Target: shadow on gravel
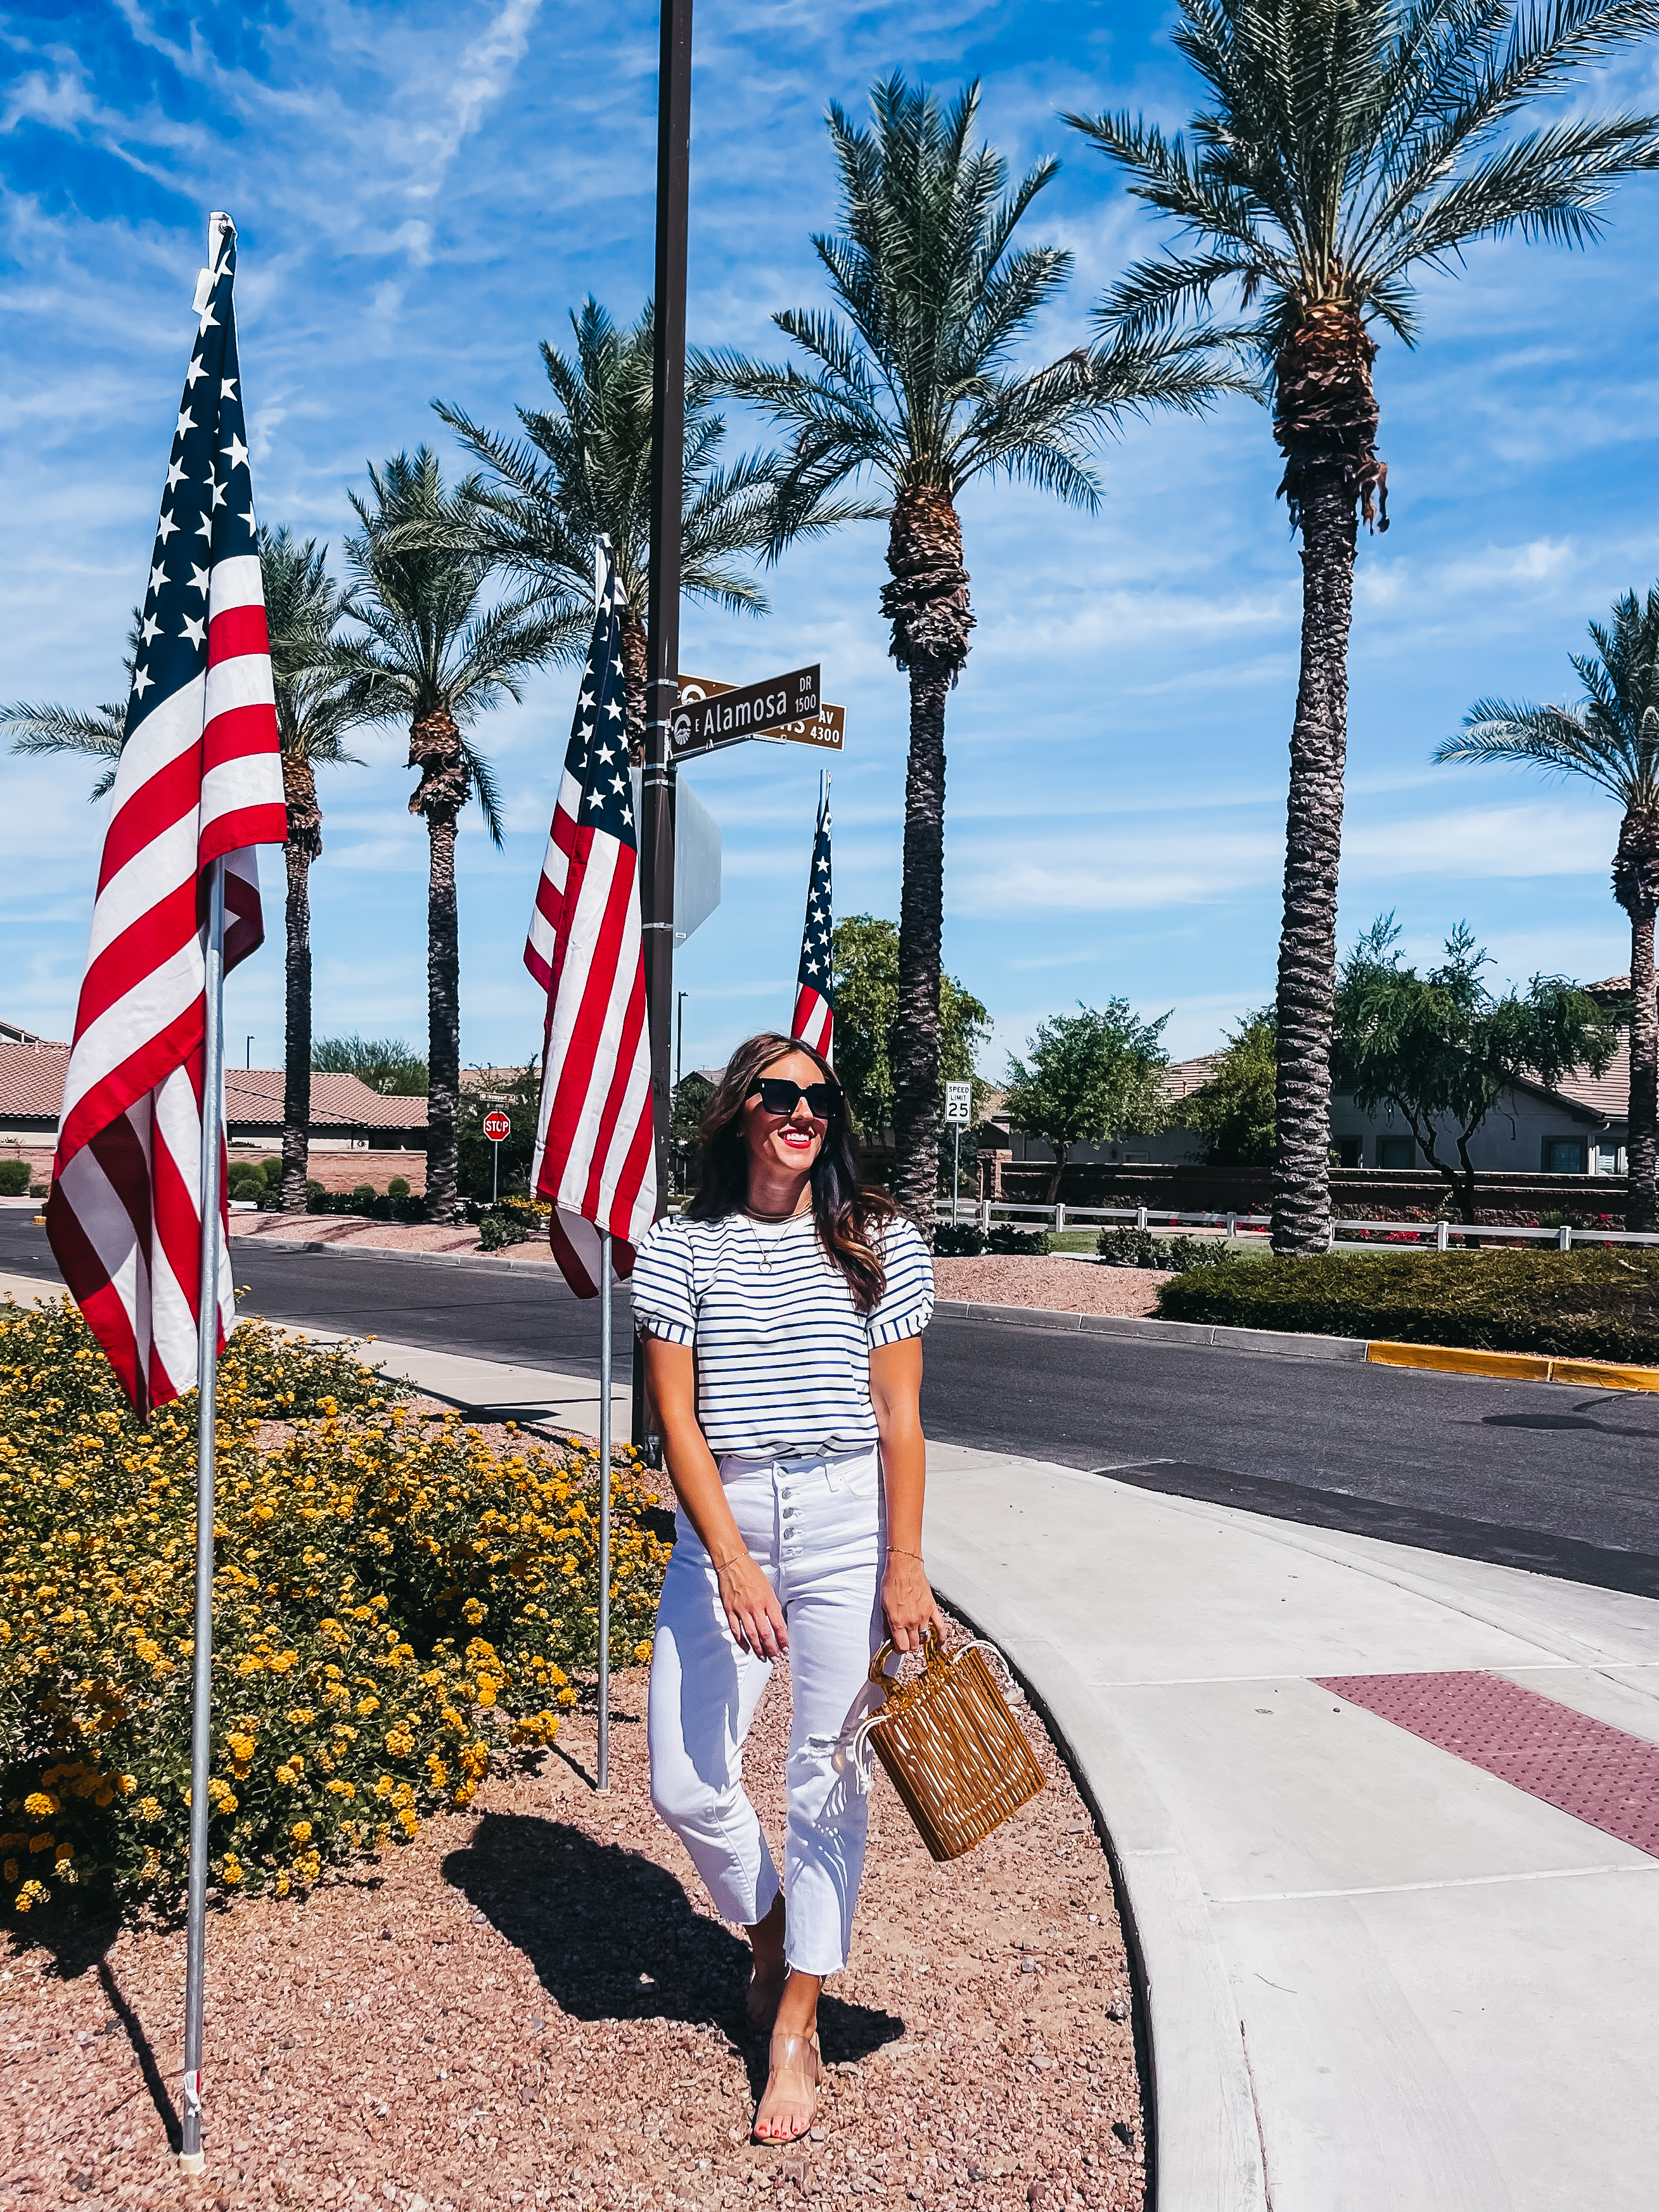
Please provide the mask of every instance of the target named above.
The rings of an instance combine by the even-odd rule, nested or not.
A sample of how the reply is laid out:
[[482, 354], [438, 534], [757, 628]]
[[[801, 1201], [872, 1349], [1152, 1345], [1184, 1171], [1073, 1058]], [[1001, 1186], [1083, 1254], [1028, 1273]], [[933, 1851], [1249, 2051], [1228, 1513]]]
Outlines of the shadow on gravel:
[[[718, 2027], [739, 2047], [748, 2046], [742, 2002], [748, 1972], [749, 1948], [709, 1913], [695, 1909], [678, 1879], [644, 1854], [621, 1845], [601, 1844], [574, 1826], [533, 1815], [487, 1814], [468, 1846], [447, 1856], [442, 1874], [528, 1958], [543, 1985], [568, 2017], [587, 2020], [666, 2019]], [[902, 2036], [906, 2024], [891, 2013], [823, 1996], [818, 2022], [825, 2062], [852, 2062]]]

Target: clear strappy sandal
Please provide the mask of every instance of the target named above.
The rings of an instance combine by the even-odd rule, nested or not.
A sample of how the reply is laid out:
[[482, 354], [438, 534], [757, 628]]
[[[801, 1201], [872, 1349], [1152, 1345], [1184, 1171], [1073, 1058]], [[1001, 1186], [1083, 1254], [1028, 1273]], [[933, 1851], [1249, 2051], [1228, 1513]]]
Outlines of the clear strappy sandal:
[[[757, 2113], [752, 2131], [752, 2140], [777, 2148], [793, 2142], [808, 2134], [817, 2117], [817, 2088], [823, 2067], [817, 2032], [804, 2036], [774, 2028], [769, 2046], [769, 2079]], [[761, 2133], [762, 2123], [768, 2116], [768, 2102], [776, 2090], [779, 2103], [805, 2101], [805, 2116], [787, 2133]], [[783, 2095], [781, 2077], [796, 2076], [805, 2084], [805, 2097]]]

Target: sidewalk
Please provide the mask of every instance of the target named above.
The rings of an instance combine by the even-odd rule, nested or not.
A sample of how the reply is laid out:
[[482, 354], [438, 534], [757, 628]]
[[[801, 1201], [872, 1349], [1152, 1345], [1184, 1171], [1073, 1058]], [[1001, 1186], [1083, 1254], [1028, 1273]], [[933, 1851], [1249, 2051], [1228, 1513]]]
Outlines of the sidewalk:
[[[1659, 1602], [1159, 1494], [1042, 1461], [933, 1446], [927, 1547], [939, 1593], [1006, 1650], [1069, 1750], [1112, 1850], [1147, 2005], [1159, 2212], [1646, 2212], [1659, 2155]], [[536, 1415], [593, 1433], [599, 1408], [593, 1380], [375, 1342], [370, 1355], [413, 1382], [481, 1413]], [[1576, 1714], [1639, 1740], [1634, 1762], [1615, 1770], [1620, 1741], [1581, 1726], [1541, 1785], [1647, 1841], [1644, 1850], [1471, 1763], [1516, 1741], [1507, 1685], [1549, 1698], [1571, 1737]], [[1474, 1677], [1489, 1710], [1461, 1725], [1460, 1757], [1356, 1702], [1366, 1687], [1332, 1677]], [[0, 1275], [0, 1294], [39, 1295], [39, 1282]]]
[[1659, 2147], [1659, 1860], [1318, 1686], [1317, 1678], [1480, 1669], [1659, 1745], [1659, 1603], [1150, 1493], [1060, 1467], [942, 1446], [933, 1449], [927, 1547], [940, 1591], [1006, 1648], [1071, 1747], [1115, 1847], [1148, 1983], [1162, 2212], [1553, 2212], [1578, 2203], [1618, 2212], [1650, 2205]]

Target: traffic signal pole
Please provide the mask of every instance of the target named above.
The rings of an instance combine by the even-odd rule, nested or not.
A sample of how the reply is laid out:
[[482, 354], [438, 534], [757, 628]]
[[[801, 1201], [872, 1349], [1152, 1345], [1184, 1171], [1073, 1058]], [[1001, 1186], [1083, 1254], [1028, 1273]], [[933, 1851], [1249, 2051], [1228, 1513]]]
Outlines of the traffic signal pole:
[[[672, 1108], [671, 1054], [673, 1000], [674, 793], [669, 730], [678, 704], [684, 478], [685, 352], [692, 0], [661, 0], [652, 436], [652, 520], [648, 590], [647, 714], [640, 832], [640, 884], [659, 1203], [666, 1198]], [[649, 1429], [638, 1353], [634, 1361], [634, 1441], [643, 1446]]]

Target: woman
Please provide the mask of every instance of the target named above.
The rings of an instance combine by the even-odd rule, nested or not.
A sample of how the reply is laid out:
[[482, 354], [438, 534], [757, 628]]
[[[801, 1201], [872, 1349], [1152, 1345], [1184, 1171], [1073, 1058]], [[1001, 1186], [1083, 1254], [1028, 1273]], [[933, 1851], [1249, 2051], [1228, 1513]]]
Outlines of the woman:
[[[648, 1708], [653, 1804], [686, 1845], [722, 1917], [744, 1925], [754, 1954], [746, 2008], [757, 2033], [770, 2029], [769, 2078], [753, 2127], [757, 2140], [787, 2143], [812, 2126], [820, 2062], [815, 2017], [822, 1979], [847, 1964], [868, 1810], [836, 1749], [884, 1633], [908, 1651], [939, 1619], [921, 1556], [925, 1462], [919, 1412], [922, 1333], [933, 1312], [932, 1266], [921, 1237], [881, 1193], [862, 1188], [841, 1091], [826, 1060], [783, 1036], [761, 1035], [734, 1053], [705, 1118], [703, 1185], [681, 1218], [657, 1223], [641, 1244], [633, 1276], [634, 1315], [680, 1512], [658, 1620]], [[774, 1662], [787, 1656], [793, 1704], [783, 1885], [742, 1783], [743, 1745]]]

